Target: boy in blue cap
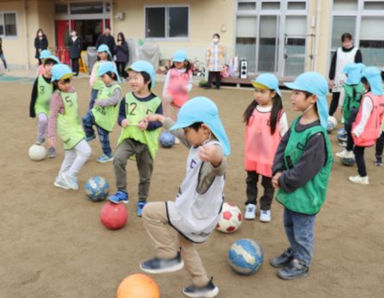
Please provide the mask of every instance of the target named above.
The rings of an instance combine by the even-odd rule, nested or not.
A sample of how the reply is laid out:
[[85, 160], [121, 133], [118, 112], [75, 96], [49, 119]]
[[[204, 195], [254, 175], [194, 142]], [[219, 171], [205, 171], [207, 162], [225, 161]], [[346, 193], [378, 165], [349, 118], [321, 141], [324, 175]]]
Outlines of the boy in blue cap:
[[137, 215], [141, 216], [142, 210], [146, 202], [149, 193], [150, 181], [153, 169], [153, 161], [158, 148], [158, 138], [160, 131], [161, 123], [157, 121], [147, 121], [146, 116], [153, 113], [162, 114], [162, 110], [161, 99], [155, 95], [152, 91], [155, 86], [155, 74], [153, 66], [146, 61], [137, 61], [125, 69], [129, 75], [129, 82], [132, 92], [128, 92], [121, 101], [119, 109], [118, 123], [122, 128], [113, 162], [116, 180], [117, 192], [107, 198], [114, 203], [128, 203], [129, 197], [128, 197], [126, 177], [126, 166], [128, 158], [135, 159], [140, 177], [137, 208]]
[[276, 153], [272, 170], [273, 174], [272, 183], [278, 190], [276, 200], [284, 206], [284, 227], [290, 246], [283, 254], [270, 260], [272, 267], [281, 268], [277, 273], [280, 278], [288, 280], [302, 277], [307, 275], [311, 264], [313, 251], [313, 228], [316, 215], [319, 211], [325, 199], [329, 176], [333, 160], [331, 147], [327, 132], [328, 108], [326, 96], [328, 87], [325, 78], [317, 72], [307, 72], [298, 76], [294, 82], [284, 84], [293, 91], [291, 97], [293, 109], [303, 114], [294, 120], [291, 127], [282, 139]]
[[[225, 181], [224, 176], [227, 162], [226, 158], [230, 153], [230, 145], [223, 126], [219, 117], [216, 105], [209, 99], [205, 97], [195, 97], [181, 107], [176, 123], [161, 115], [149, 115], [146, 121], [159, 121], [176, 136], [189, 148], [189, 154], [187, 160], [186, 176], [181, 184], [175, 201], [159, 202], [153, 202], [146, 205], [143, 211], [143, 222], [148, 234], [155, 244], [156, 250], [156, 256], [140, 264], [141, 269], [148, 273], [160, 273], [173, 272], [179, 270], [184, 266], [192, 278], [192, 285], [183, 289], [183, 294], [188, 297], [214, 297], [218, 294], [219, 290], [208, 277], [194, 243], [204, 243], [216, 225], [223, 203], [223, 192]], [[177, 238], [169, 231], [169, 225], [177, 231]]]

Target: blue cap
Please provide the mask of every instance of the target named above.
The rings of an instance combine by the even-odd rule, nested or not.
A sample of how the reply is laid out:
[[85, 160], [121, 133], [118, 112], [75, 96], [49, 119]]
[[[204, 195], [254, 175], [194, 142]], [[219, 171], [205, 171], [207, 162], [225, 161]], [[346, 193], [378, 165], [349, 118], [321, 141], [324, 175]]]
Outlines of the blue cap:
[[320, 73], [314, 72], [305, 72], [297, 77], [293, 83], [285, 83], [285, 86], [293, 90], [305, 91], [317, 96], [317, 100], [316, 105], [322, 127], [327, 128], [328, 124], [328, 102], [326, 96], [328, 89], [328, 85], [326, 79]]
[[372, 94], [377, 95], [381, 95], [383, 94], [383, 90], [382, 81], [380, 70], [376, 67], [366, 67], [363, 72], [363, 77], [365, 77], [369, 83]]
[[179, 51], [178, 51], [174, 53], [172, 61], [175, 62], [183, 62], [187, 59], [187, 55], [185, 51], [181, 50]]
[[353, 85], [359, 84], [361, 81], [362, 76], [365, 65], [361, 63], [348, 63], [344, 68], [342, 72], [346, 74], [347, 74], [347, 79], [346, 84]]
[[55, 62], [57, 64], [61, 63], [60, 62], [59, 60], [56, 56], [52, 55], [47, 56], [45, 59], [44, 57], [45, 61], [45, 64], [47, 60], [51, 60]]
[[48, 49], [44, 49], [46, 50], [42, 50], [40, 53], [39, 58], [41, 59], [45, 59], [52, 54], [51, 53]]
[[60, 64], [56, 64], [52, 67], [51, 72], [52, 73], [51, 82], [62, 80], [69, 78], [70, 78], [76, 74], [72, 72], [68, 65], [58, 63]]
[[103, 52], [107, 52], [110, 57], [112, 58], [112, 55], [109, 48], [106, 44], [101, 44], [97, 49], [97, 51], [98, 53]]
[[149, 62], [142, 60], [134, 62], [132, 65], [131, 65], [126, 68], [127, 71], [131, 70], [137, 72], [145, 72], [150, 76], [151, 80], [151, 89], [154, 89], [155, 85], [155, 76], [154, 67]]
[[281, 96], [281, 92], [279, 88], [279, 82], [276, 76], [272, 74], [268, 73], [265, 73], [258, 76], [258, 77], [251, 81], [254, 88], [258, 88], [262, 89], [273, 90], [277, 92], [279, 96]]
[[195, 97], [186, 102], [181, 108], [178, 115], [176, 123], [169, 129], [172, 130], [188, 127], [194, 123], [198, 122], [202, 122], [207, 125], [212, 132], [218, 140], [223, 148], [224, 154], [228, 156], [230, 154], [231, 150], [229, 141], [219, 116], [217, 107], [213, 101], [208, 98], [199, 96], [201, 97]]
[[104, 61], [106, 62], [102, 62], [98, 70], [98, 76], [101, 76], [107, 73], [108, 72], [113, 72], [116, 76], [118, 82], [121, 82], [121, 80], [116, 67], [115, 63], [114, 63], [110, 61]]

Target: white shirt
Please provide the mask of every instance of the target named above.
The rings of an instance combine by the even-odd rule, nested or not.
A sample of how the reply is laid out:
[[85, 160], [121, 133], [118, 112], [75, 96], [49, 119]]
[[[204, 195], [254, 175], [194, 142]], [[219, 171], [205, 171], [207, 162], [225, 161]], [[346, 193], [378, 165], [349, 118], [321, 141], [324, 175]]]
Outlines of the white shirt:
[[[281, 137], [283, 137], [286, 132], [287, 132], [289, 128], [287, 118], [287, 116], [285, 112], [283, 112], [280, 118], [279, 125], [279, 132]], [[263, 106], [257, 105], [256, 108], [258, 111], [264, 113], [271, 112], [272, 108], [272, 106]]]
[[373, 103], [369, 96], [364, 96], [363, 99], [363, 101], [361, 109], [362, 109], [361, 114], [361, 118], [360, 122], [356, 126], [352, 132], [356, 137], [359, 137], [364, 131], [366, 125], [368, 121], [372, 111], [373, 107]]

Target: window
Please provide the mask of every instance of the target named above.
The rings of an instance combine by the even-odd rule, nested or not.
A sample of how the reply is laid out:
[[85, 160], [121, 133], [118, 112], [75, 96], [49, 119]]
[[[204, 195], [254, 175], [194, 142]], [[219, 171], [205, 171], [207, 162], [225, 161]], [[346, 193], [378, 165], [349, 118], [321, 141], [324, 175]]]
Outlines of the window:
[[16, 36], [17, 34], [16, 14], [17, 13], [1, 13], [0, 11], [0, 36]]
[[145, 24], [146, 38], [187, 38], [189, 29], [189, 8], [184, 6], [172, 6], [168, 7], [145, 7]]
[[333, 9], [336, 11], [357, 11], [358, 5], [358, 0], [334, 0]]
[[377, 30], [377, 28], [383, 28], [384, 24], [384, 19], [381, 17], [364, 17], [361, 19], [360, 38], [360, 49], [362, 53], [364, 64], [369, 65], [373, 65], [380, 66], [384, 64], [384, 34], [383, 30]]

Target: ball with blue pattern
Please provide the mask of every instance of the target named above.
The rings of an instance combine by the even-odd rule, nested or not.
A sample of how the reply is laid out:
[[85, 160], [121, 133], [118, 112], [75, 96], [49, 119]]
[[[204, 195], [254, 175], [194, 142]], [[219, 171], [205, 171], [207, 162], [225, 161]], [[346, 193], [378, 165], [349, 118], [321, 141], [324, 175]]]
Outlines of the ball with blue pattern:
[[104, 178], [100, 176], [93, 176], [86, 182], [85, 186], [85, 190], [87, 195], [91, 200], [96, 202], [104, 200], [108, 194], [109, 190], [109, 185], [108, 181]]
[[175, 136], [168, 131], [165, 131], [161, 133], [159, 137], [159, 141], [160, 145], [164, 148], [168, 148], [172, 147], [175, 143]]
[[228, 252], [227, 258], [229, 263], [234, 271], [242, 275], [250, 275], [257, 272], [260, 268], [263, 262], [264, 258], [264, 253], [262, 248], [259, 244], [254, 241], [250, 239], [239, 239], [233, 243]]

